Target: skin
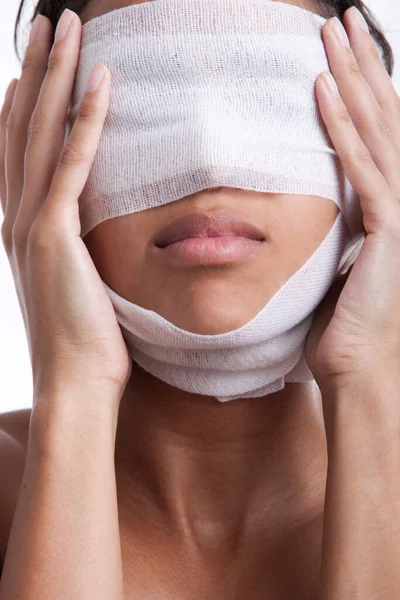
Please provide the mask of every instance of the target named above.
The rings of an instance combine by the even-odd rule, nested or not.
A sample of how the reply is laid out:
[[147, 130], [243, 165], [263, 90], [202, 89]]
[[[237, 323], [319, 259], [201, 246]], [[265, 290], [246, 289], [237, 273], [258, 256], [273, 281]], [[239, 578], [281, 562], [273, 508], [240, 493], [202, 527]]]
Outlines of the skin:
[[[316, 88], [323, 119], [350, 181], [360, 198], [367, 240], [354, 266], [323, 303], [306, 357], [323, 395], [311, 403], [307, 388], [284, 388], [282, 395], [219, 406], [210, 398], [186, 397], [175, 390], [160, 408], [168, 389], [156, 390], [158, 382], [133, 373], [125, 391], [130, 362], [113, 310], [82, 238], [77, 213], [77, 191], [83, 188], [105, 113], [106, 88], [86, 97], [77, 126], [73, 130], [47, 192], [63, 131], [58, 125], [64, 117], [75, 71], [58, 68], [61, 63], [74, 66], [77, 56], [77, 33], [57, 46], [31, 122], [28, 149], [24, 154], [28, 119], [47, 66], [47, 49], [34, 42], [17, 88], [12, 84], [0, 117], [0, 150], [6, 158], [0, 178], [2, 207], [6, 211], [1, 232], [13, 271], [28, 335], [36, 387], [30, 427], [31, 443], [2, 581], [7, 599], [23, 587], [36, 597], [43, 596], [43, 582], [58, 598], [79, 587], [82, 598], [214, 598], [343, 600], [353, 598], [399, 597], [398, 391], [399, 203], [399, 98], [367, 31], [358, 26], [354, 7], [344, 14], [349, 37], [334, 38], [331, 22], [322, 30], [330, 65], [341, 94], [328, 93], [320, 76]], [[327, 464], [322, 439], [321, 398], [329, 460], [324, 507], [322, 502]], [[216, 411], [225, 411], [223, 426], [215, 428]], [[60, 94], [61, 82], [66, 82], [66, 94]], [[257, 415], [264, 404], [267, 418]], [[52, 161], [40, 160], [47, 150]], [[206, 321], [196, 321], [196, 327], [207, 327]], [[324, 518], [321, 552], [321, 514]], [[49, 103], [57, 90], [57, 103]]]
[[[326, 442], [320, 392], [316, 384], [287, 384], [282, 391], [259, 398], [220, 404], [213, 397], [189, 394], [156, 379], [133, 362], [131, 375], [120, 404], [115, 455], [122, 549], [129, 555], [138, 547], [145, 557], [140, 577], [134, 560], [124, 566], [124, 577], [137, 587], [140, 578], [152, 585], [157, 580], [168, 586], [179, 576], [179, 589], [200, 589], [202, 581], [207, 581], [207, 591], [214, 585], [216, 597], [231, 597], [229, 591], [248, 593], [249, 587], [263, 595], [277, 587], [291, 596], [310, 598], [316, 588], [321, 539], [327, 463]], [[106, 221], [100, 224], [85, 237], [84, 241], [103, 280], [120, 295], [139, 305], [157, 312], [181, 328], [201, 334], [218, 334], [238, 328], [254, 317], [274, 294], [304, 263], [322, 242], [333, 225], [339, 209], [332, 201], [319, 197], [261, 193], [229, 188], [221, 188], [217, 191], [203, 191], [163, 206]], [[243, 263], [220, 266], [175, 268], [155, 259], [151, 251], [151, 241], [160, 228], [178, 215], [193, 210], [217, 211], [224, 208], [232, 209], [262, 229], [267, 239], [263, 249]], [[109, 11], [138, 2], [91, 1], [80, 15], [82, 24]], [[229, 303], [220, 303], [223, 297], [230, 297]]]

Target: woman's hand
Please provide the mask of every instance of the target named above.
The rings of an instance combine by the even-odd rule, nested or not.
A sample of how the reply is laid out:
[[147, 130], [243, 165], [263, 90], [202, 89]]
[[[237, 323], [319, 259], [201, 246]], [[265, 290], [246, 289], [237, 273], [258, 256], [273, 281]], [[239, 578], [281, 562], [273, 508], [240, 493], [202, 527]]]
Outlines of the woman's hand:
[[0, 125], [0, 193], [4, 219], [1, 230], [3, 242], [8, 256], [27, 334], [33, 374], [34, 392], [42, 391], [43, 386], [85, 385], [116, 390], [115, 398], [120, 398], [131, 373], [131, 361], [111, 302], [80, 234], [78, 199], [86, 182], [97, 147], [108, 106], [110, 90], [110, 74], [107, 69], [102, 82], [96, 91], [86, 93], [82, 100], [75, 124], [64, 145], [65, 125], [80, 51], [81, 21], [76, 13], [65, 11], [73, 18], [68, 33], [51, 47], [52, 26], [48, 18], [42, 16], [40, 33], [30, 44], [24, 59], [21, 78], [12, 81], [1, 112]]
[[342, 46], [334, 40], [331, 19], [322, 30], [331, 70], [340, 90], [339, 97], [326, 92], [322, 76], [317, 79], [317, 95], [322, 116], [349, 180], [360, 197], [366, 239], [357, 260], [349, 272], [337, 279], [317, 312], [306, 342], [306, 358], [321, 391], [328, 454], [322, 542], [318, 594], [319, 600], [349, 600], [357, 597], [366, 600], [400, 598], [400, 459], [399, 448], [400, 414], [398, 397], [400, 382], [400, 100], [383, 65], [377, 48], [368, 32], [356, 25], [357, 10], [353, 7], [345, 12], [344, 21], [352, 47]]
[[[363, 247], [355, 263], [346, 275], [337, 279], [318, 310], [306, 341], [305, 354], [309, 366], [320, 388], [351, 384], [356, 380], [371, 378], [400, 377], [400, 99], [382, 62], [377, 48], [368, 31], [358, 27], [356, 19], [358, 11], [353, 7], [345, 12], [344, 20], [351, 44], [347, 47], [335, 40], [331, 18], [323, 27], [323, 37], [331, 71], [339, 89], [340, 96], [328, 91], [324, 84], [324, 74], [317, 79], [316, 92], [323, 119], [347, 176], [360, 199], [366, 236]], [[346, 31], [342, 28], [346, 40]]]

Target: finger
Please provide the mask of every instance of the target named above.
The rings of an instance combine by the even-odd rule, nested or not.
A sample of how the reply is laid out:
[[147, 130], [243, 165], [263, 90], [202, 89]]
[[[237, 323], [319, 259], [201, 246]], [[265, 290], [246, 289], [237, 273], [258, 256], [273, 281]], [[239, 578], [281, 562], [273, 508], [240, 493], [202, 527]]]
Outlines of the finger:
[[[323, 38], [327, 50], [330, 69], [338, 86], [340, 94], [346, 110], [350, 116], [355, 128], [360, 136], [378, 168], [392, 190], [400, 197], [400, 156], [394, 143], [390, 127], [371, 89], [361, 73], [360, 68], [350, 47], [347, 35], [338, 18], [329, 20], [323, 28]], [[348, 46], [339, 42], [336, 36], [334, 26], [336, 22], [343, 31], [344, 38], [347, 42]], [[340, 99], [336, 105], [340, 106]]]
[[400, 99], [394, 86], [391, 78], [384, 66], [378, 50], [377, 46], [369, 32], [368, 27], [361, 13], [353, 6], [344, 13], [344, 19], [353, 52], [362, 74], [378, 102], [389, 123], [398, 153], [400, 154]]
[[[65, 225], [75, 227], [73, 233], [79, 236], [81, 232], [78, 199], [85, 185], [96, 153], [109, 103], [111, 74], [107, 68], [100, 63], [95, 66], [90, 76], [87, 89], [81, 101], [74, 124], [61, 152], [48, 195], [42, 210], [60, 214], [59, 222]], [[90, 91], [90, 84], [95, 82], [99, 83], [97, 89]]]
[[36, 38], [31, 38], [23, 60], [21, 76], [16, 90], [12, 107], [8, 118], [7, 135], [7, 147], [5, 167], [7, 186], [7, 204], [6, 209], [8, 218], [13, 222], [18, 211], [23, 187], [24, 167], [24, 160], [29, 122], [37, 99], [46, 69], [50, 45], [51, 25], [49, 18], [39, 15], [32, 28], [31, 34], [36, 32], [40, 23], [40, 29]]
[[[81, 32], [81, 22], [77, 14], [72, 11], [67, 10], [63, 14], [57, 26], [54, 43], [48, 60], [47, 71], [44, 77], [37, 102], [30, 121], [25, 160], [24, 179], [26, 183], [23, 192], [17, 219], [22, 229], [34, 221], [47, 196], [64, 142], [66, 120], [79, 59]], [[70, 24], [64, 37], [60, 38], [60, 30], [63, 31]]]
[[[325, 75], [317, 77], [316, 86], [316, 93], [322, 117], [330, 137], [348, 178], [355, 191], [360, 197], [360, 202], [363, 213], [364, 230], [368, 233], [375, 233], [380, 226], [389, 224], [393, 218], [398, 205], [393, 196], [386, 180], [376, 165], [368, 149], [361, 138], [354, 125], [345, 105], [338, 92], [334, 93], [325, 84]], [[332, 76], [328, 71], [328, 75]]]
[[5, 215], [6, 205], [6, 188], [5, 165], [6, 143], [6, 125], [10, 110], [12, 105], [17, 84], [18, 84], [18, 79], [13, 79], [8, 86], [6, 92], [2, 108], [0, 114], [0, 198], [2, 211]]

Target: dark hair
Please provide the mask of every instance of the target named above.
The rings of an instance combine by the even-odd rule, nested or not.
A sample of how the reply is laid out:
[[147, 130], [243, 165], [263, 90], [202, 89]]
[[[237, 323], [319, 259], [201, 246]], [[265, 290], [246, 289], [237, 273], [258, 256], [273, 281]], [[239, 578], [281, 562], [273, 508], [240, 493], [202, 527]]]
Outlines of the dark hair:
[[[368, 23], [370, 33], [373, 38], [380, 49], [383, 63], [390, 77], [393, 77], [394, 65], [394, 58], [392, 49], [388, 41], [382, 31], [380, 25], [376, 20], [372, 12], [364, 4], [362, 0], [308, 0], [308, 3], [315, 6], [324, 18], [328, 18], [337, 16], [341, 21], [346, 10], [352, 6], [358, 8]], [[49, 18], [53, 27], [53, 36], [58, 21], [64, 9], [68, 8], [79, 14], [84, 9], [89, 0], [39, 0], [29, 22], [30, 26], [39, 13]], [[16, 19], [14, 34], [14, 46], [19, 61], [21, 61], [18, 49], [18, 30], [20, 26], [21, 16], [25, 0], [21, 0]]]

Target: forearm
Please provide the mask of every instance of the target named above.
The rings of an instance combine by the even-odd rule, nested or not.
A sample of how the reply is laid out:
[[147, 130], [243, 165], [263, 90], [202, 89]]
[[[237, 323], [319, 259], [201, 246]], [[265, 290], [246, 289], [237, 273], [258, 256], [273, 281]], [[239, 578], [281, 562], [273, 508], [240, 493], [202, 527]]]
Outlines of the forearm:
[[348, 600], [356, 598], [367, 600], [400, 598], [400, 383], [396, 385], [383, 378], [380, 385], [369, 385], [366, 379], [363, 385], [322, 392], [322, 396], [327, 434], [328, 462], [320, 578], [319, 600]]
[[[98, 400], [82, 392], [79, 397], [71, 398], [71, 392], [61, 397], [38, 397], [32, 415], [25, 468], [9, 540], [0, 589], [0, 600], [123, 600], [123, 584], [114, 460], [115, 444], [115, 414], [104, 406], [110, 399], [101, 396]], [[47, 406], [49, 414], [48, 421], [44, 415]]]

